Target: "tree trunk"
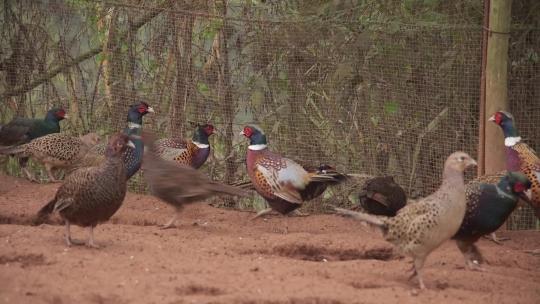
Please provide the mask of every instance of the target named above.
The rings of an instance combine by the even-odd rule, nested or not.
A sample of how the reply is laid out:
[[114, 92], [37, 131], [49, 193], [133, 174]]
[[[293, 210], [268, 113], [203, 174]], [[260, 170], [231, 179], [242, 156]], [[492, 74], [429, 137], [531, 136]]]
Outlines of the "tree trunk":
[[[508, 105], [507, 85], [508, 83], [508, 48], [509, 34], [511, 22], [511, 0], [491, 0], [489, 12], [484, 12], [489, 14], [489, 27], [487, 47], [486, 76], [485, 83], [485, 95], [486, 101], [484, 117], [480, 117], [482, 123], [486, 123], [487, 118], [497, 111], [507, 109]], [[487, 174], [499, 171], [505, 169], [505, 153], [503, 137], [500, 127], [492, 123], [487, 123], [485, 130], [485, 137], [484, 141], [486, 153], [484, 157], [485, 173]]]

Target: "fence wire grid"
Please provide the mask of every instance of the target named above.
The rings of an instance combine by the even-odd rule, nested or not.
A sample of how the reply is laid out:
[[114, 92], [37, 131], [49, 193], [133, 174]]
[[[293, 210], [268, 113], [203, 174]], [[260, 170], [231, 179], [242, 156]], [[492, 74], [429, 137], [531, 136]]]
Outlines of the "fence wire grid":
[[[66, 105], [72, 118], [61, 123], [63, 133], [80, 134], [92, 131], [107, 135], [124, 128], [128, 105], [145, 100], [156, 110], [156, 114], [144, 116], [144, 127], [165, 136], [191, 137], [194, 122], [212, 122], [222, 133], [211, 138], [213, 154], [204, 168], [213, 178], [229, 182], [246, 180], [244, 160], [247, 142], [237, 134], [246, 123], [257, 123], [266, 131], [271, 149], [296, 160], [311, 164], [328, 163], [343, 171], [379, 175], [392, 175], [412, 198], [424, 196], [439, 186], [443, 160], [453, 151], [462, 150], [476, 156], [479, 142], [479, 110], [482, 49], [482, 1], [457, 1], [452, 5], [443, 2], [431, 7], [412, 1], [397, 7], [376, 1], [212, 1], [5, 1], [1, 13], [0, 57], [1, 121], [6, 122], [15, 115], [41, 117], [53, 105]], [[540, 26], [531, 11], [540, 10], [534, 1], [513, 1], [509, 57], [509, 102], [520, 133], [535, 150], [540, 150]], [[536, 229], [538, 224], [530, 208], [521, 206], [508, 223], [511, 229]], [[351, 190], [344, 185], [321, 199], [346, 203]], [[145, 191], [144, 183], [139, 173], [130, 182], [131, 191]], [[11, 161], [2, 168], [10, 174], [20, 174]], [[261, 203], [260, 198], [239, 204], [244, 207]]]

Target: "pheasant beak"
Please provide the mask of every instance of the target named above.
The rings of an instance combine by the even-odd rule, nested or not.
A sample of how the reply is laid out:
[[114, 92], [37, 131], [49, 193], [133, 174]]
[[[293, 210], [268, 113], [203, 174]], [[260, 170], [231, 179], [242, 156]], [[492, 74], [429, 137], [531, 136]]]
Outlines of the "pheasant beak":
[[238, 134], [241, 135], [245, 136], [245, 134], [243, 130]]
[[155, 111], [152, 107], [148, 107], [147, 110], [148, 113], [155, 113]]
[[496, 115], [492, 115], [488, 120], [488, 121], [495, 122], [496, 121], [495, 116]]
[[69, 115], [68, 114], [64, 114], [63, 118], [65, 119], [69, 119]]
[[134, 143], [130, 140], [127, 142], [127, 146], [132, 148], [135, 149], [136, 148]]
[[519, 197], [528, 204], [532, 206], [533, 206], [533, 204], [531, 198], [532, 194], [531, 189], [527, 189], [529, 190], [522, 192], [518, 194]]

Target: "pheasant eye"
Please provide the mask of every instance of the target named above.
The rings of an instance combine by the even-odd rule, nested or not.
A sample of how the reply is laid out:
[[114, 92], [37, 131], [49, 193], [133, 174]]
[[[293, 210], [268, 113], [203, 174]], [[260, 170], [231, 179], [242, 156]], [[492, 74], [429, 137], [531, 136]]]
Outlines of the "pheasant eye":
[[65, 116], [65, 112], [64, 110], [60, 110], [58, 111], [57, 112], [57, 117], [63, 117]]
[[147, 107], [146, 107], [143, 105], [142, 105], [138, 107], [138, 112], [142, 114], [146, 112], [147, 112]]
[[206, 131], [207, 135], [209, 135], [213, 134], [214, 130], [214, 129], [213, 125], [209, 125], [205, 128], [205, 133]]

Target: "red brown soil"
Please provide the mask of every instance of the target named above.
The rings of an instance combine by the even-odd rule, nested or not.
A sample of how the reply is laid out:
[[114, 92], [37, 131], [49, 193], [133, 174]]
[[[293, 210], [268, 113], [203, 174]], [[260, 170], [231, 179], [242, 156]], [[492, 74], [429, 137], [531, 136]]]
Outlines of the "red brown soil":
[[[164, 223], [171, 215], [171, 209], [151, 196], [128, 194], [124, 205], [111, 221], [98, 227], [95, 232], [96, 240], [102, 249], [90, 249], [83, 246], [67, 248], [63, 240], [63, 226], [57, 224], [29, 225], [30, 219], [40, 207], [52, 197], [59, 184], [40, 185], [0, 174], [0, 303], [7, 303], [302, 303], [540, 303], [540, 258], [527, 254], [523, 250], [540, 248], [540, 233], [532, 231], [504, 231], [498, 235], [512, 238], [501, 246], [485, 240], [480, 241], [479, 245], [489, 263], [485, 272], [474, 272], [464, 269], [462, 256], [452, 242], [448, 242], [429, 257], [425, 269], [426, 291], [417, 292], [415, 282], [407, 282], [409, 260], [398, 257], [376, 231], [351, 220], [332, 215], [313, 215], [306, 217], [290, 217], [272, 216], [265, 220], [248, 221], [253, 213], [218, 209], [201, 203], [187, 207], [177, 228], [161, 231], [154, 225]], [[73, 232], [76, 238], [86, 238], [86, 231], [76, 227]]]

